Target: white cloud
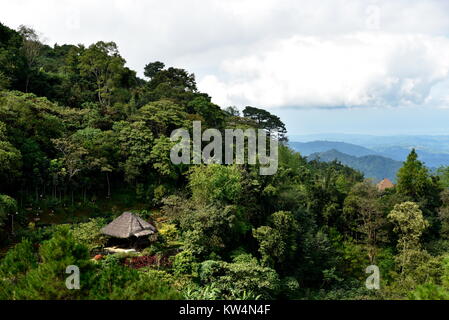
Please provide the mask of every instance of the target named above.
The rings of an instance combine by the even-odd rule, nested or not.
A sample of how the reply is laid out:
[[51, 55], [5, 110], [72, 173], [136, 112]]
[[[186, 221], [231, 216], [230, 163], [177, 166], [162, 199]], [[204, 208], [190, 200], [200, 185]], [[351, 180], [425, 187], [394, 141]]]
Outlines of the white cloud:
[[207, 0], [160, 1], [126, 0], [49, 0], [45, 1], [17, 0], [0, 3], [1, 21], [13, 27], [23, 24], [31, 25], [44, 34], [49, 43], [83, 43], [87, 45], [98, 40], [115, 41], [130, 67], [142, 74], [143, 66], [150, 61], [160, 60], [196, 73], [200, 89], [209, 93], [220, 104], [251, 105], [265, 107], [322, 107], [373, 105], [378, 106], [444, 103], [443, 90], [431, 90], [440, 83], [448, 79], [448, 59], [449, 1], [390, 0], [303, 0]]
[[222, 71], [227, 74], [227, 81], [223, 81], [214, 76], [205, 77], [200, 83], [200, 88], [211, 93], [217, 103], [225, 105], [234, 104], [246, 104], [275, 107], [289, 106], [304, 107], [380, 106], [394, 106], [424, 103], [434, 85], [447, 78], [449, 69], [449, 38], [420, 35], [371, 33], [366, 32], [348, 35], [327, 37], [308, 37], [296, 36], [270, 43], [265, 50], [234, 59], [226, 60], [221, 65]]

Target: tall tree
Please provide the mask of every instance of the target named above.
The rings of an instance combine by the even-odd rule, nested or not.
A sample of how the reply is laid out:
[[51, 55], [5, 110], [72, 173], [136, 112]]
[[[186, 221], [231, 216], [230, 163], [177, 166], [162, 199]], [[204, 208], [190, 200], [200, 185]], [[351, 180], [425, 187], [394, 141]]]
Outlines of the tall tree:
[[299, 226], [295, 218], [291, 212], [278, 211], [272, 214], [268, 220], [270, 226], [262, 226], [253, 230], [253, 236], [259, 243], [259, 252], [261, 255], [262, 261], [265, 265], [272, 266], [277, 266], [277, 269], [287, 269], [292, 266], [293, 262], [292, 259], [293, 259], [297, 249], [297, 239], [299, 230]]
[[144, 69], [144, 75], [149, 78], [151, 79], [159, 72], [164, 69], [165, 65], [165, 64], [159, 61], [155, 61], [146, 65]]
[[18, 178], [21, 172], [22, 160], [22, 156], [19, 150], [18, 150], [8, 141], [7, 136], [6, 127], [5, 123], [0, 121], [0, 178], [5, 184], [13, 182], [14, 180]]
[[34, 29], [21, 25], [19, 28], [19, 32], [23, 38], [23, 46], [22, 44], [23, 53], [26, 59], [28, 69], [26, 79], [25, 88], [25, 92], [28, 92], [29, 85], [32, 74], [35, 70], [38, 62], [38, 58], [43, 45], [41, 43], [38, 35]]
[[416, 203], [410, 202], [405, 202], [395, 206], [393, 210], [389, 213], [388, 218], [394, 225], [393, 231], [397, 233], [399, 237], [397, 247], [400, 253], [398, 257], [403, 274], [404, 273], [407, 265], [409, 265], [413, 256], [415, 256], [417, 251], [421, 250], [420, 240], [424, 231], [430, 224], [424, 219], [423, 214]]
[[26, 62], [22, 48], [23, 40], [21, 35], [16, 31], [0, 23], [0, 89], [23, 89], [24, 78], [24, 74], [26, 67]]
[[243, 111], [243, 116], [252, 120], [255, 122], [256, 126], [267, 131], [271, 135], [278, 139], [280, 141], [284, 142], [288, 141], [286, 134], [287, 132], [285, 125], [278, 116], [274, 115], [269, 112], [265, 110], [249, 106], [247, 106]]
[[425, 166], [424, 163], [419, 160], [415, 149], [413, 149], [408, 156], [403, 166], [397, 173], [397, 190], [400, 195], [402, 195], [419, 204], [425, 215], [429, 220], [431, 227], [429, 230], [431, 235], [437, 236], [440, 225], [437, 215], [437, 211], [441, 204], [440, 194], [442, 189], [437, 177], [433, 177]]
[[71, 185], [72, 205], [74, 201], [75, 176], [79, 175], [82, 171], [88, 168], [89, 164], [86, 159], [88, 152], [83, 146], [81, 146], [71, 139], [69, 138], [60, 138], [53, 140], [55, 147], [61, 154], [60, 160], [63, 165], [60, 172], [60, 176], [67, 177], [67, 182], [70, 187]]
[[1, 194], [0, 195], [0, 227], [3, 227], [4, 223], [7, 218], [9, 214], [13, 214], [17, 209], [17, 204], [15, 200], [9, 196]]
[[443, 166], [439, 168], [438, 167], [437, 174], [440, 180], [441, 184], [444, 188], [449, 188], [449, 166]]
[[111, 104], [113, 92], [117, 87], [122, 74], [125, 70], [124, 66], [125, 61], [119, 54], [117, 46], [114, 42], [107, 42], [99, 41], [83, 51], [79, 59], [79, 65], [82, 76], [91, 77], [96, 88], [98, 102], [103, 106], [108, 106]]
[[415, 201], [419, 202], [427, 193], [428, 189], [432, 182], [429, 174], [428, 170], [421, 161], [418, 160], [418, 156], [414, 148], [408, 156], [402, 168], [398, 171], [397, 176], [398, 180], [397, 187], [398, 192], [406, 196], [408, 196]]
[[373, 264], [378, 250], [378, 244], [386, 239], [386, 234], [384, 228], [386, 224], [386, 221], [379, 198], [379, 194], [375, 185], [368, 181], [357, 184], [353, 187], [344, 202], [344, 215], [345, 225], [351, 226], [357, 238], [357, 234], [361, 234], [363, 243], [366, 245], [369, 259]]

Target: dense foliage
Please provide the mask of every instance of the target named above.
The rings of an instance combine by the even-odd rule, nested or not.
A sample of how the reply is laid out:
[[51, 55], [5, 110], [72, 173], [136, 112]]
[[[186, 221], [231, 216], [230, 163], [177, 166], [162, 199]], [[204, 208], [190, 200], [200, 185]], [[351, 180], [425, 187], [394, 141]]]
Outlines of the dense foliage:
[[[0, 24], [0, 241], [6, 252], [0, 261], [0, 299], [398, 299], [445, 299], [449, 297], [449, 200], [447, 168], [442, 168], [434, 175], [424, 165], [413, 150], [398, 174], [396, 187], [381, 191], [359, 172], [336, 161], [328, 163], [307, 159], [288, 148], [285, 126], [278, 117], [263, 109], [246, 106], [241, 116], [236, 107], [219, 108], [207, 94], [198, 91], [194, 74], [158, 61], [146, 64], [143, 80], [128, 68], [115, 43], [100, 41], [88, 47], [71, 45], [48, 46], [42, 43], [34, 30], [23, 26], [17, 31]], [[192, 121], [201, 121], [202, 129], [257, 128], [265, 130], [267, 136], [279, 141], [279, 166], [276, 175], [260, 176], [258, 165], [175, 165], [170, 161], [171, 131], [183, 127], [191, 132]], [[100, 255], [109, 240], [99, 230], [127, 208], [155, 224], [159, 232], [140, 253]], [[373, 263], [381, 271], [381, 290], [365, 289], [365, 268]], [[68, 290], [65, 284], [68, 265], [77, 265], [81, 273], [80, 290]]]

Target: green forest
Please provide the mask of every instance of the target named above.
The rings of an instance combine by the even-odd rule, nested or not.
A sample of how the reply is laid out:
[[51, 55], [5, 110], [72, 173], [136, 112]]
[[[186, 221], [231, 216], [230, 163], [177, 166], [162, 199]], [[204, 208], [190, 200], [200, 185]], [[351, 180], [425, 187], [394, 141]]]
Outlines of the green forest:
[[[128, 68], [115, 43], [102, 41], [89, 45], [45, 45], [35, 30], [23, 25], [16, 31], [0, 23], [0, 300], [81, 299], [174, 299], [211, 300], [226, 299], [247, 300], [270, 299], [320, 300], [325, 299], [383, 300], [396, 299], [449, 299], [449, 168], [440, 168], [435, 174], [426, 167], [413, 149], [398, 172], [395, 187], [382, 190], [359, 172], [336, 161], [327, 163], [307, 159], [287, 146], [287, 131], [280, 118], [258, 106], [217, 106], [209, 95], [198, 90], [194, 74], [181, 68], [167, 66], [160, 61], [148, 62], [140, 79], [135, 71]], [[255, 128], [276, 133], [279, 143], [279, 166], [275, 175], [260, 175], [258, 165], [174, 164], [170, 161], [171, 132], [178, 128], [192, 129], [192, 121], [201, 121], [203, 130], [214, 128], [221, 130]], [[99, 231], [125, 211], [130, 211], [157, 227], [156, 236], [150, 236], [149, 244], [136, 252], [102, 254], [110, 239]], [[71, 264], [80, 268], [80, 290], [66, 288], [66, 268]], [[368, 289], [366, 268], [371, 265], [379, 266], [380, 289]]]

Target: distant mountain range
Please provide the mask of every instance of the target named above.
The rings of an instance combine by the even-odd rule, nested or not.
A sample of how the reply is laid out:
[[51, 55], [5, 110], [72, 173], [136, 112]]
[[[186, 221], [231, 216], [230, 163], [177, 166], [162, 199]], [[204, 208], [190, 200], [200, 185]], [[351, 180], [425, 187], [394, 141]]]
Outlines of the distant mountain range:
[[[360, 136], [355, 137], [366, 144], [360, 145], [346, 142], [322, 140], [303, 142], [293, 141], [289, 143], [290, 147], [310, 159], [314, 159], [318, 158], [322, 161], [329, 161], [338, 160], [342, 163], [360, 171], [364, 173], [366, 177], [380, 180], [384, 178], [388, 178], [394, 181], [396, 176], [396, 172], [402, 165], [412, 148], [416, 148], [419, 157], [431, 170], [443, 166], [449, 166], [449, 153], [445, 152], [445, 146], [442, 152], [433, 152], [439, 142], [444, 147], [447, 140], [443, 137], [419, 137], [419, 144], [412, 144], [412, 140], [407, 137], [390, 137]], [[393, 141], [399, 145], [392, 145]]]
[[354, 144], [375, 150], [375, 149], [385, 147], [401, 147], [410, 149], [413, 147], [419, 150], [423, 150], [433, 153], [444, 153], [449, 154], [449, 135], [405, 135], [383, 136], [352, 134], [328, 133], [321, 133], [323, 134], [297, 135], [289, 136], [290, 141], [306, 142], [313, 141], [337, 141]]
[[317, 160], [326, 162], [330, 162], [336, 160], [340, 161], [343, 164], [362, 172], [368, 178], [372, 178], [377, 181], [387, 178], [395, 182], [397, 172], [402, 166], [402, 162], [381, 156], [375, 155], [366, 155], [358, 157], [346, 154], [334, 149], [327, 151], [318, 153], [314, 153], [308, 156], [308, 160]]
[[[338, 134], [324, 133], [320, 134], [297, 136], [289, 136], [290, 141], [301, 142], [318, 142], [333, 143], [337, 141], [340, 143], [347, 143], [353, 145], [360, 146], [371, 150], [371, 154], [381, 155], [387, 157], [400, 161], [404, 161], [412, 148], [416, 149], [421, 160], [425, 162], [427, 166], [436, 168], [441, 166], [445, 166], [449, 165], [449, 135], [406, 135], [384, 136], [365, 135], [355, 134]], [[337, 145], [335, 149], [345, 153]], [[326, 147], [327, 150], [321, 150], [320, 152], [331, 150], [331, 148]], [[358, 155], [356, 154], [347, 153], [351, 155]]]
[[[427, 151], [416, 147], [416, 150], [421, 161], [422, 161], [430, 168], [437, 168], [441, 166], [445, 166], [449, 165], [449, 153], [436, 153]], [[382, 146], [373, 148], [377, 153], [377, 154], [392, 158], [392, 159], [400, 161], [405, 161], [405, 160], [413, 147], [403, 147], [397, 146], [381, 147]]]
[[308, 142], [289, 142], [290, 147], [299, 152], [304, 156], [308, 156], [314, 153], [319, 153], [328, 151], [333, 149], [346, 154], [354, 156], [361, 156], [377, 154], [377, 152], [367, 148], [357, 145], [343, 142], [327, 141], [312, 141]]

